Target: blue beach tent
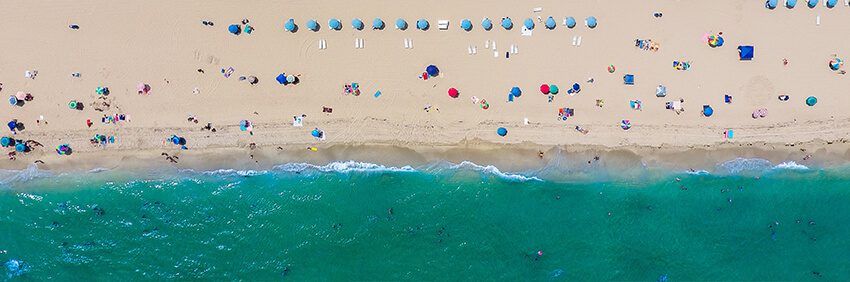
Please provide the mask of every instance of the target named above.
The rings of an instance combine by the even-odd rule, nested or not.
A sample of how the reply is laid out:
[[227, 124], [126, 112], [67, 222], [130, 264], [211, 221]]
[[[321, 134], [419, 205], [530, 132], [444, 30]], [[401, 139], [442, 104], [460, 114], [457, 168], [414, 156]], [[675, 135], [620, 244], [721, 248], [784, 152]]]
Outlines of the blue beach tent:
[[574, 28], [576, 25], [577, 24], [575, 18], [571, 16], [570, 16], [565, 19], [566, 25], [569, 28]]
[[361, 30], [364, 28], [364, 24], [362, 21], [362, 20], [356, 18], [352, 20], [352, 27], [356, 29], [357, 30]]
[[552, 18], [551, 16], [546, 19], [545, 24], [546, 28], [552, 30], [550, 29], [554, 29], [556, 26], [556, 22], [553, 17]]
[[738, 46], [738, 49], [740, 60], [752, 60], [754, 55], [754, 47], [752, 46]]
[[484, 18], [482, 21], [482, 28], [488, 31], [492, 29], [492, 21], [488, 18]]
[[406, 30], [408, 26], [407, 22], [403, 19], [399, 18], [400, 19], [397, 19], [395, 24], [396, 28], [402, 30]]
[[461, 23], [461, 28], [466, 31], [470, 31], [472, 28], [472, 24], [470, 20], [468, 19], [463, 19]]
[[379, 29], [384, 29], [385, 25], [384, 21], [383, 20], [379, 18], [375, 18], [373, 21], [373, 24], [371, 28], [381, 30]]

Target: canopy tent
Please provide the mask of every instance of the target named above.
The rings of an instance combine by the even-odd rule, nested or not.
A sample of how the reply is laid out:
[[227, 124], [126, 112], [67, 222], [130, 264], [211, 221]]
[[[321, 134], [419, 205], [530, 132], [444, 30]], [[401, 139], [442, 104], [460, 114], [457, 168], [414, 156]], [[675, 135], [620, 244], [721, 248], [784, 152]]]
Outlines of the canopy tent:
[[417, 25], [417, 29], [422, 30], [427, 30], [429, 27], [430, 26], [428, 21], [424, 19], [418, 19], [416, 25]]
[[767, 0], [765, 4], [766, 8], [770, 9], [774, 9], [778, 6], [777, 5], [778, 0]]
[[426, 71], [428, 75], [433, 77], [439, 75], [439, 69], [434, 65], [430, 65], [426, 67]]
[[589, 16], [591, 17], [586, 18], [585, 24], [586, 22], [587, 27], [591, 28], [591, 29], [596, 27], [597, 25], [597, 19], [593, 16]]
[[297, 27], [294, 21], [294, 19], [290, 18], [285, 22], [284, 27], [285, 31], [291, 32], [295, 32], [297, 29]]
[[373, 21], [372, 28], [380, 30], [385, 28], [385, 24], [383, 20], [380, 18], [375, 18]]
[[403, 19], [399, 18], [400, 19], [397, 19], [395, 24], [396, 28], [401, 30], [405, 30], [409, 27], [408, 26], [407, 22]]
[[235, 35], [239, 35], [241, 33], [241, 29], [239, 25], [235, 24], [233, 24], [229, 26], [228, 29], [229, 32]]
[[361, 30], [364, 28], [364, 24], [361, 19], [356, 18], [352, 20], [352, 27], [356, 29], [357, 30]]
[[310, 19], [307, 23], [307, 28], [313, 31], [317, 31], [319, 28], [318, 22], [313, 19]]
[[813, 96], [809, 96], [806, 100], [806, 104], [809, 106], [814, 106], [818, 102], [817, 98]]
[[740, 60], [752, 60], [754, 55], [754, 47], [752, 46], [738, 46], [738, 48], [739, 56]]
[[515, 97], [520, 97], [522, 93], [521, 89], [518, 87], [515, 86], [511, 88], [510, 93], [512, 95]]
[[484, 18], [482, 21], [482, 25], [481, 23], [482, 28], [488, 31], [492, 29], [492, 21], [488, 18]]
[[505, 17], [504, 19], [503, 17], [501, 24], [504, 29], [509, 30], [513, 27], [513, 25], [512, 21], [509, 17]]
[[337, 19], [333, 18], [331, 19], [330, 19], [328, 23], [328, 27], [333, 30], [340, 30], [342, 26], [340, 21]]
[[702, 113], [705, 117], [709, 117], [713, 115], [713, 108], [709, 105], [703, 105], [703, 109]]
[[552, 30], [550, 29], [554, 29], [556, 26], [556, 22], [553, 17], [552, 18], [551, 16], [546, 19], [545, 24], [546, 28]]
[[507, 129], [503, 127], [499, 127], [497, 130], [497, 133], [498, 135], [503, 137], [507, 135]]
[[458, 98], [459, 95], [459, 91], [455, 88], [452, 88], [448, 89], [448, 95], [452, 98]]
[[276, 77], [276, 81], [280, 83], [279, 84], [285, 85], [287, 83], [286, 80], [286, 76], [283, 72]]
[[468, 19], [463, 19], [461, 22], [461, 28], [466, 31], [470, 31], [472, 28], [472, 24], [470, 20]]
[[535, 25], [533, 20], [530, 18], [526, 18], [524, 22], [524, 26], [525, 28], [530, 30], [534, 29]]
[[574, 17], [570, 16], [569, 16], [565, 18], [565, 25], [569, 28], [573, 28], [575, 27], [577, 23]]

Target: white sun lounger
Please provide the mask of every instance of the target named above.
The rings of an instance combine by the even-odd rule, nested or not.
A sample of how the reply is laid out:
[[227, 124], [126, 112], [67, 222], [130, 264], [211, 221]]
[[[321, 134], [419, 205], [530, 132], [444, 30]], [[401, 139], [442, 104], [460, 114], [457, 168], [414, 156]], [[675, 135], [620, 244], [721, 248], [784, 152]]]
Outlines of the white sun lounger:
[[438, 29], [443, 30], [447, 30], [449, 26], [449, 20], [439, 20], [438, 23]]
[[575, 46], [579, 47], [581, 46], [582, 38], [583, 37], [579, 36], [577, 41], [577, 45]]

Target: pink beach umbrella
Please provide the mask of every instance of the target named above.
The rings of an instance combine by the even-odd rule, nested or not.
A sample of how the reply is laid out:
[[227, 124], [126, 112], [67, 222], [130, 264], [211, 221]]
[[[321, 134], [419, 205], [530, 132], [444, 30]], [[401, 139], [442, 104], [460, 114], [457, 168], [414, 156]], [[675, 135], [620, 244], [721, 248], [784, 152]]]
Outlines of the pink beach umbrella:
[[139, 83], [137, 86], [137, 90], [139, 94], [149, 94], [149, 92], [151, 89], [152, 88], [148, 85], [144, 83]]
[[18, 100], [23, 101], [26, 99], [27, 95], [28, 94], [22, 91], [18, 91], [15, 96]]
[[457, 98], [459, 95], [459, 91], [455, 88], [450, 88], [448, 91], [448, 95], [452, 98]]

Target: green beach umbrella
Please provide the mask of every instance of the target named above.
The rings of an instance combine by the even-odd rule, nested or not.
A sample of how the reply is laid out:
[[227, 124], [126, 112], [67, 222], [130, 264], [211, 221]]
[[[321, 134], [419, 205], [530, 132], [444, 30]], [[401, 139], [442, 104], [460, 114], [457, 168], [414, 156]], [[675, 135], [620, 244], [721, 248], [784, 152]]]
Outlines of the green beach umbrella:
[[68, 105], [69, 105], [70, 110], [71, 109], [77, 109], [78, 107], [78, 102], [75, 100], [71, 100]]
[[558, 94], [559, 90], [558, 86], [553, 84], [549, 85], [549, 90], [550, 94]]

